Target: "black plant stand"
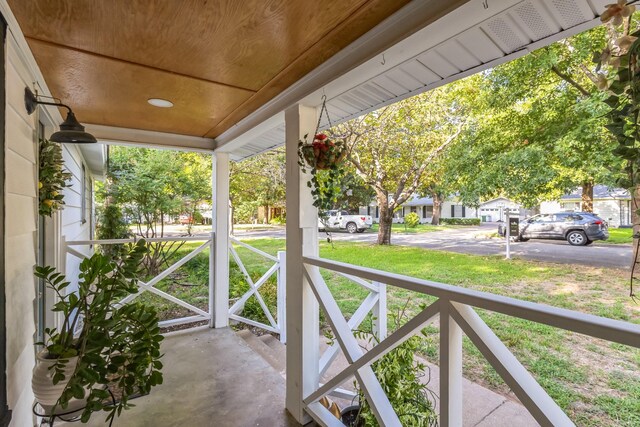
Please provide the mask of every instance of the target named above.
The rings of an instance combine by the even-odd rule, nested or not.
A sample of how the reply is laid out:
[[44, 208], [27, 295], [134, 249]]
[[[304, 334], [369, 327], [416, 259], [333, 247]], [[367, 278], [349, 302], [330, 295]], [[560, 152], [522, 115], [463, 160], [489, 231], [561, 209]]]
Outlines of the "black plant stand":
[[[33, 406], [32, 410], [35, 415], [42, 418], [40, 425], [40, 427], [45, 426], [53, 427], [56, 420], [60, 420], [66, 422], [79, 422], [81, 418], [79, 414], [85, 407], [78, 408], [72, 411], [53, 414], [43, 414], [38, 412], [38, 408], [41, 408], [37, 402]], [[115, 397], [109, 388], [107, 388], [111, 398], [112, 403], [115, 407], [116, 401]], [[113, 417], [109, 423], [109, 427], [111, 427], [113, 422]]]

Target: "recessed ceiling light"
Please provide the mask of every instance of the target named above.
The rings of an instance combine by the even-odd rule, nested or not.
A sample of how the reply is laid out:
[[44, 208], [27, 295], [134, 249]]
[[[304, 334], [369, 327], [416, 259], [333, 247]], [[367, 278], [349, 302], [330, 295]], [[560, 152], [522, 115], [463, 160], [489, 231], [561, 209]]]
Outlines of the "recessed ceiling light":
[[149, 98], [147, 102], [152, 105], [158, 107], [164, 108], [168, 108], [173, 107], [174, 104], [170, 101], [164, 99], [158, 98]]

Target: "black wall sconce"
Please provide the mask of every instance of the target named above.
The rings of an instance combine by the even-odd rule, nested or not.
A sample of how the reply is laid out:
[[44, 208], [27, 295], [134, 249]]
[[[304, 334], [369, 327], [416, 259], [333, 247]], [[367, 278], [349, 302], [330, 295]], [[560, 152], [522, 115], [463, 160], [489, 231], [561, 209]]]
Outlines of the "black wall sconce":
[[62, 143], [97, 143], [96, 137], [86, 132], [84, 126], [79, 123], [70, 107], [62, 103], [56, 98], [52, 98], [57, 102], [51, 102], [39, 100], [39, 96], [35, 95], [28, 87], [25, 90], [25, 106], [29, 116], [33, 113], [38, 105], [49, 105], [63, 107], [68, 110], [67, 116], [63, 123], [60, 124], [60, 130], [52, 134], [49, 140], [53, 142]]

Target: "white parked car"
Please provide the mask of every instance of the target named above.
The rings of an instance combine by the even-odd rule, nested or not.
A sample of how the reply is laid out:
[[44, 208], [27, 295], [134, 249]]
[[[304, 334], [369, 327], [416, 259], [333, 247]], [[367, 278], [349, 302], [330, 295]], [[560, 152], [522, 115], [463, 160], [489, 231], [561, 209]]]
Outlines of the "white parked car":
[[367, 215], [350, 215], [347, 211], [331, 210], [326, 213], [328, 217], [324, 218], [320, 217], [318, 223], [319, 230], [325, 230], [340, 229], [348, 231], [350, 233], [361, 233], [372, 226], [372, 217]]

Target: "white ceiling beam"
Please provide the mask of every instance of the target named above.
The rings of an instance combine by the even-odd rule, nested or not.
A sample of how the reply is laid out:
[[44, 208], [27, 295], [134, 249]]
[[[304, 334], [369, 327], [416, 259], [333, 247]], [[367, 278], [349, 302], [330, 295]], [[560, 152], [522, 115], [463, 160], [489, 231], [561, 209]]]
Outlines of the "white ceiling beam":
[[136, 129], [90, 124], [85, 124], [86, 131], [94, 135], [99, 142], [110, 145], [117, 145], [150, 148], [169, 149], [185, 151], [193, 151], [209, 153], [213, 153], [214, 143], [213, 139], [168, 133]]

